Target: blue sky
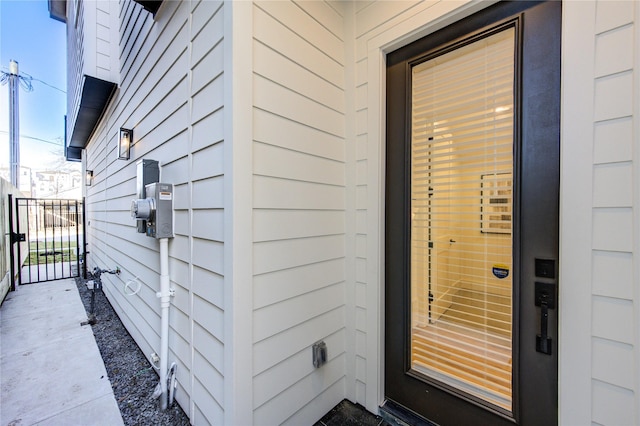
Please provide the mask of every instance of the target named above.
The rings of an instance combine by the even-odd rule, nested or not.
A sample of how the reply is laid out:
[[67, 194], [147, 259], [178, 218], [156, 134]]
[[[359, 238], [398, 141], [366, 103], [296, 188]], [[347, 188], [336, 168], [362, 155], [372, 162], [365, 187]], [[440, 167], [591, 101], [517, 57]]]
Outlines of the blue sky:
[[[64, 117], [66, 110], [66, 94], [47, 85], [66, 90], [66, 70], [65, 25], [49, 17], [46, 0], [0, 0], [0, 69], [7, 72], [10, 59], [18, 61], [20, 73], [32, 76], [33, 92], [27, 92], [21, 88], [19, 95], [21, 148], [20, 153], [21, 165], [41, 169], [54, 162], [56, 158], [53, 153], [62, 154], [62, 142], [64, 135]], [[0, 167], [7, 167], [9, 160], [8, 129], [8, 85], [0, 86]]]

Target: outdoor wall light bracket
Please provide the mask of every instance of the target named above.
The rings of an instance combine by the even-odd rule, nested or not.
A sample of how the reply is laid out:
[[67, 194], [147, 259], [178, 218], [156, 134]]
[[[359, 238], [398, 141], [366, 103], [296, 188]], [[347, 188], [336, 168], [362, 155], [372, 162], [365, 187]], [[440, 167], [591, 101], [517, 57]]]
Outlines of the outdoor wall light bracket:
[[91, 170], [86, 170], [85, 175], [85, 184], [86, 186], [90, 186], [92, 185], [93, 175], [93, 171]]
[[120, 128], [119, 134], [118, 155], [118, 159], [124, 160], [128, 160], [130, 157], [130, 149], [133, 138], [133, 129]]

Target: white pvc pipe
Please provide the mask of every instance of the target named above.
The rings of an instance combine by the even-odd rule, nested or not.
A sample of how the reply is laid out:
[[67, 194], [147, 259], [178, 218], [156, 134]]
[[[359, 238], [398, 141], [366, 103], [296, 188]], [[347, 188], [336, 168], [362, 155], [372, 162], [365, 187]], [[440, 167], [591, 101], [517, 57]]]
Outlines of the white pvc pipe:
[[168, 403], [167, 372], [168, 372], [168, 348], [169, 344], [168, 340], [169, 330], [169, 311], [171, 294], [170, 287], [168, 245], [168, 238], [159, 238], [160, 248], [160, 292], [157, 294], [160, 299], [161, 305], [161, 320], [160, 363], [160, 385], [162, 390], [160, 407], [162, 411], [166, 410]]

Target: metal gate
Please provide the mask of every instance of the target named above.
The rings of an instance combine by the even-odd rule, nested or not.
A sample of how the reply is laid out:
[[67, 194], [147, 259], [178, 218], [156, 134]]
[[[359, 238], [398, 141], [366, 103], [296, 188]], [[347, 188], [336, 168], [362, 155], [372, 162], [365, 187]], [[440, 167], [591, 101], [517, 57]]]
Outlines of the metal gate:
[[11, 260], [12, 290], [15, 290], [15, 276], [20, 285], [77, 277], [81, 274], [86, 278], [85, 247], [86, 247], [84, 213], [84, 202], [79, 200], [57, 199], [15, 198], [15, 204], [9, 194], [11, 242]]

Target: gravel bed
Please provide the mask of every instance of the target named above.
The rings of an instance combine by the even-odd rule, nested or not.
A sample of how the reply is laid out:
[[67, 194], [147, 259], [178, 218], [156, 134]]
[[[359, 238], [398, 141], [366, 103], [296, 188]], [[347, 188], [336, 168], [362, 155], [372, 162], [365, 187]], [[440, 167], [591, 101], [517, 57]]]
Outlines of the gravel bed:
[[[166, 411], [162, 412], [159, 407], [158, 399], [152, 399], [152, 395], [159, 379], [157, 374], [118, 317], [104, 294], [100, 290], [96, 290], [95, 297], [95, 316], [96, 322], [92, 327], [96, 342], [103, 359], [109, 379], [125, 425], [190, 425], [189, 419], [176, 401]], [[91, 292], [82, 278], [76, 278], [76, 284], [89, 318], [91, 302]]]

